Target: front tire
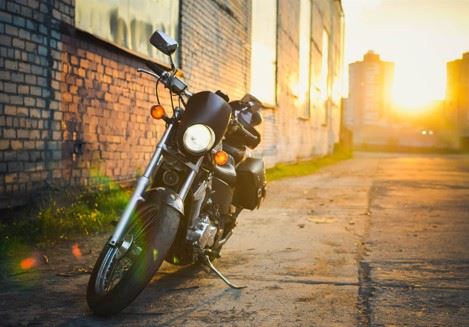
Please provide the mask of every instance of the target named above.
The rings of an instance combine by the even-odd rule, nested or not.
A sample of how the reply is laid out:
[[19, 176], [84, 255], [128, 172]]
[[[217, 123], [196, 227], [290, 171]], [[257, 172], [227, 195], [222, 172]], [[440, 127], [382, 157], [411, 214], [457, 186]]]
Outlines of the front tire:
[[123, 254], [122, 247], [116, 247], [106, 244], [96, 262], [89, 281], [87, 291], [87, 301], [89, 306], [94, 313], [101, 316], [108, 316], [119, 312], [130, 304], [146, 286], [161, 265], [173, 242], [179, 225], [180, 213], [166, 204], [152, 194], [147, 194], [144, 202], [140, 203], [137, 208], [134, 220], [127, 233], [124, 241], [132, 244]]

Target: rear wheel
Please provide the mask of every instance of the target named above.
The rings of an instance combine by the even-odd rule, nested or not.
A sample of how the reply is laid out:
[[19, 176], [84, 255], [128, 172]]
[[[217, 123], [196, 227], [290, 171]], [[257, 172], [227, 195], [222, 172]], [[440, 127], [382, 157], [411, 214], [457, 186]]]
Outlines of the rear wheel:
[[161, 265], [174, 240], [180, 219], [180, 213], [168, 205], [161, 203], [150, 194], [145, 196], [146, 201], [141, 203], [137, 208], [133, 222], [125, 236], [121, 246], [115, 248], [106, 243], [94, 267], [88, 284], [87, 295], [87, 301], [89, 306], [94, 313], [104, 316], [115, 314], [123, 309], [133, 301], [149, 282], [154, 274]]

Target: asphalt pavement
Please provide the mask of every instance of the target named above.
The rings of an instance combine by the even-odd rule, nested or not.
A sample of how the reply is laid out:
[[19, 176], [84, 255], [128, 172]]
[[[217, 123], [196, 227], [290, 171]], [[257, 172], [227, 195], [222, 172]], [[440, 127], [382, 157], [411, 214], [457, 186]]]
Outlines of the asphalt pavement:
[[[8, 281], [3, 280], [0, 290], [0, 325], [127, 326], [469, 326], [469, 155], [429, 155], [358, 153], [351, 159], [326, 168], [311, 176], [286, 179], [270, 183], [267, 197], [260, 210], [242, 212], [237, 228], [215, 265], [235, 283], [248, 286], [241, 290], [231, 290], [213, 274], [195, 266], [179, 268], [166, 264], [135, 302], [120, 314], [110, 319], [95, 318], [86, 306], [85, 297], [88, 267], [92, 265], [106, 236], [83, 239], [45, 251], [49, 262], [24, 273], [10, 276]], [[78, 246], [81, 256], [74, 255]]]

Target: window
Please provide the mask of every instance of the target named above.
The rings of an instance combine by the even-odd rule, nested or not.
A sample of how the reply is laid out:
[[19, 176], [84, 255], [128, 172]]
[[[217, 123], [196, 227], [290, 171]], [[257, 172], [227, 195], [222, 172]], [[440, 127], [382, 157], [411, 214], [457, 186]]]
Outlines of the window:
[[277, 0], [253, 0], [252, 5], [251, 52], [251, 93], [267, 105], [276, 105], [276, 70], [277, 48]]
[[329, 65], [328, 60], [329, 56], [328, 51], [329, 53], [329, 36], [326, 30], [324, 29], [323, 28], [322, 37], [322, 48], [321, 55], [322, 53], [321, 75], [321, 83], [320, 81], [321, 97], [322, 101], [326, 101], [328, 97], [328, 85]]
[[92, 34], [104, 40], [112, 43], [131, 52], [151, 58], [156, 59], [164, 63], [168, 63], [168, 59], [148, 42], [153, 31], [158, 29], [163, 31], [172, 37], [177, 40], [178, 32], [179, 1], [167, 0], [76, 0], [75, 11], [75, 24], [77, 28]]
[[301, 0], [300, 5], [299, 41], [299, 66], [298, 97], [299, 113], [301, 117], [308, 118], [310, 117], [309, 88], [310, 90], [310, 73], [311, 51], [311, 0]]
[[322, 36], [322, 52], [321, 50], [322, 60], [321, 70], [320, 89], [321, 95], [320, 97], [324, 107], [324, 119], [323, 124], [327, 124], [329, 117], [329, 93], [330, 95], [329, 88], [329, 35], [325, 29], [323, 29]]

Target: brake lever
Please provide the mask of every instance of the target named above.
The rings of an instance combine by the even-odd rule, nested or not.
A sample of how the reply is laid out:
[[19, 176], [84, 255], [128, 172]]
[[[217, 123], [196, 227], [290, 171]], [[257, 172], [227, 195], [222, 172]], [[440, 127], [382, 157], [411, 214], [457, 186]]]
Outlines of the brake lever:
[[[157, 74], [151, 71], [147, 70], [143, 68], [137, 68], [137, 72], [148, 74], [158, 80], [162, 81], [165, 86], [168, 87], [167, 83], [168, 79], [170, 76], [169, 72], [165, 72], [160, 76]], [[179, 90], [181, 94], [187, 96], [185, 97], [190, 97], [193, 95], [189, 90], [188, 92], [187, 86], [183, 85], [185, 86], [183, 90]], [[173, 81], [174, 80], [181, 82], [177, 77], [173, 77]]]
[[157, 79], [162, 79], [164, 78], [169, 74], [166, 72], [163, 74], [161, 76], [151, 71], [147, 70], [143, 68], [137, 68], [137, 72], [144, 73], [149, 75]]

